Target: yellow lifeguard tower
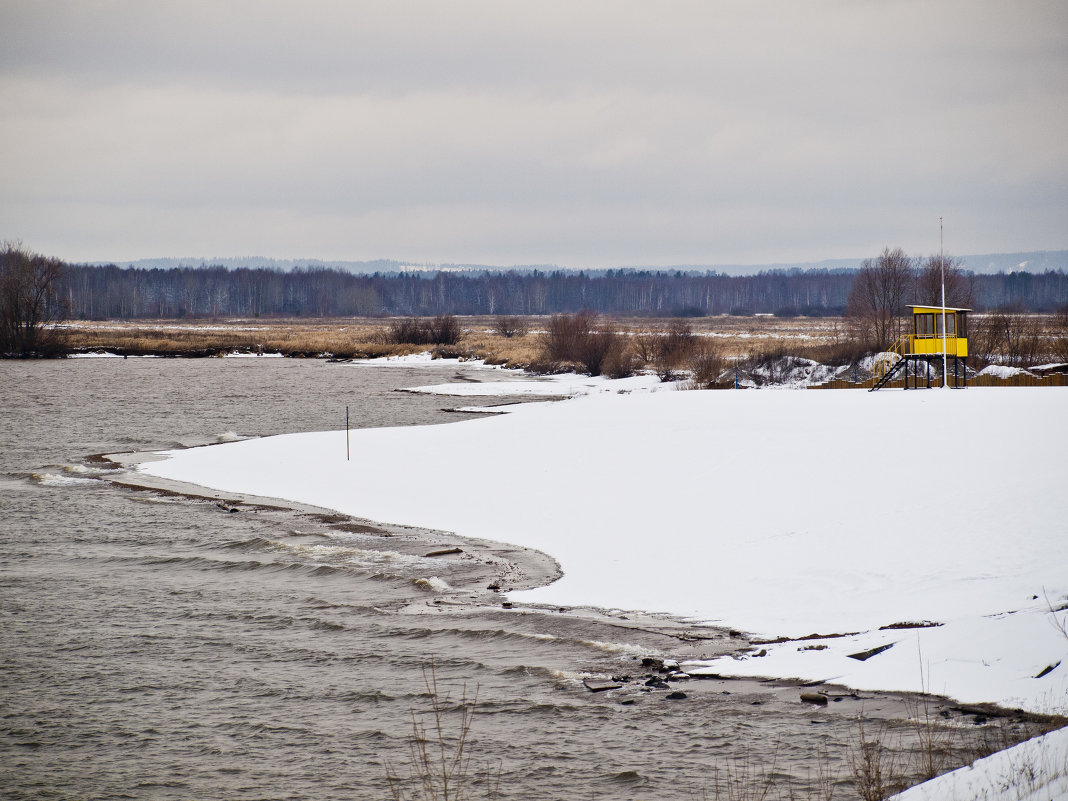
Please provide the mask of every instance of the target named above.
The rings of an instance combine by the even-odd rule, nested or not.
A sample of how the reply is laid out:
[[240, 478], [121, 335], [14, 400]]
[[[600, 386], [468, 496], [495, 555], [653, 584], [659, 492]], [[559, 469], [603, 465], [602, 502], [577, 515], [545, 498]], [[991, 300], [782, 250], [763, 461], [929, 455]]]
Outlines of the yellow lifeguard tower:
[[909, 374], [913, 375], [913, 388], [920, 387], [920, 378], [915, 367], [916, 363], [923, 361], [928, 368], [924, 371], [926, 388], [931, 386], [931, 362], [938, 364], [937, 371], [942, 373], [942, 386], [948, 385], [948, 360], [953, 359], [953, 387], [966, 386], [966, 362], [968, 354], [967, 327], [967, 315], [971, 310], [967, 309], [925, 305], [909, 305], [912, 312], [912, 332], [901, 337], [877, 358], [873, 366], [871, 391], [877, 390], [891, 381], [904, 368], [904, 388], [909, 389]]

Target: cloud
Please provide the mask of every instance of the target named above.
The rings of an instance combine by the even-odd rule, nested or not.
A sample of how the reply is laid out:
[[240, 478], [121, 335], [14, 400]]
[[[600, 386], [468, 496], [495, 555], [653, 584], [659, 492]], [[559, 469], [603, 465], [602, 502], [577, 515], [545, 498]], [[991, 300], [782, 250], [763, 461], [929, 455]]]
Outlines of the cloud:
[[[511, 263], [548, 260], [569, 265], [785, 260], [860, 255], [889, 243], [925, 250], [939, 215], [947, 216], [969, 252], [1063, 247], [1068, 207], [1068, 11], [1063, 3], [847, 3], [828, 0], [815, 3], [300, 3], [7, 3], [0, 15], [0, 101], [10, 111], [0, 135], [0, 211], [9, 235], [69, 258], [122, 258], [192, 252], [364, 258], [374, 256]], [[138, 221], [119, 254], [110, 244], [132, 217]]]

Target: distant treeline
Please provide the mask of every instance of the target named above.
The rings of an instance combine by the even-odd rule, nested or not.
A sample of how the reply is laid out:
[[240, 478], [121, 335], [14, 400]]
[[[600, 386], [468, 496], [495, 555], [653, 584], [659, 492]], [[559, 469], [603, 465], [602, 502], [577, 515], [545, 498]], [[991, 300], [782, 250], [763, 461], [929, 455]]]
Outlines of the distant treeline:
[[[856, 271], [766, 271], [752, 276], [642, 271], [569, 272], [449, 272], [358, 275], [331, 268], [297, 268], [287, 271], [265, 268], [185, 267], [149, 270], [108, 266], [68, 265], [59, 292], [73, 318], [102, 319], [257, 316], [393, 316], [453, 314], [470, 315], [539, 315], [586, 310], [607, 314], [665, 316], [772, 313], [778, 315], [826, 316], [843, 314]], [[1020, 272], [973, 276], [977, 309], [1012, 308], [1023, 311], [1048, 312], [1068, 306], [1068, 272], [1050, 271], [1036, 274]]]

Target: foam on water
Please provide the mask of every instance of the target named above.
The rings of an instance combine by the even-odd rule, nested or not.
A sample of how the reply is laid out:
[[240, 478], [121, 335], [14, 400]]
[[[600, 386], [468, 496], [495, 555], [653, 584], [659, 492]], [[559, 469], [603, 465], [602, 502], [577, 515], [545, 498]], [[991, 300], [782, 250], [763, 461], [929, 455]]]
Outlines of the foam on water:
[[30, 477], [40, 485], [57, 487], [66, 486], [91, 485], [99, 483], [97, 479], [64, 474], [60, 473], [42, 472], [35, 471], [30, 473]]
[[415, 586], [435, 592], [447, 592], [452, 589], [447, 582], [436, 576], [431, 576], [427, 578], [418, 578], [413, 581]]

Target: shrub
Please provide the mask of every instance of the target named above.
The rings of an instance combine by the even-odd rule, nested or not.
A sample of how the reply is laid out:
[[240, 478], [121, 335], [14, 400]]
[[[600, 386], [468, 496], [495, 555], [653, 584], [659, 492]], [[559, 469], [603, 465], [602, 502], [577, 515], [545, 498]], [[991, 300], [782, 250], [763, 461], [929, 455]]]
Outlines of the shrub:
[[507, 315], [497, 316], [493, 330], [502, 337], [509, 338], [525, 336], [529, 329], [526, 320], [518, 316]]
[[636, 333], [631, 337], [632, 348], [633, 352], [642, 365], [651, 365], [654, 361], [661, 334], [656, 331], [647, 331], [643, 330]]
[[460, 339], [461, 331], [458, 321], [454, 315], [441, 315], [431, 319], [421, 318], [407, 318], [393, 322], [389, 327], [386, 334], [386, 341], [393, 344], [438, 345], [455, 345]]
[[654, 368], [662, 381], [668, 381], [677, 378], [676, 371], [682, 367], [690, 358], [696, 349], [697, 339], [689, 323], [681, 320], [675, 320], [669, 324], [664, 334], [655, 345], [653, 362]]
[[687, 365], [692, 374], [692, 384], [694, 388], [705, 389], [714, 388], [720, 384], [720, 378], [726, 366], [725, 361], [718, 349], [710, 342], [703, 342], [691, 353]]
[[444, 345], [453, 345], [460, 341], [461, 331], [457, 318], [453, 315], [440, 315], [432, 319], [430, 326], [430, 342], [427, 344]]
[[551, 317], [542, 342], [542, 346], [546, 359], [551, 362], [578, 361], [577, 355], [592, 334], [595, 317], [591, 312], [580, 312], [572, 315], [560, 314]]
[[394, 344], [426, 344], [426, 334], [423, 321], [418, 318], [409, 318], [392, 322], [386, 332], [386, 342]]
[[583, 311], [572, 315], [564, 314], [555, 315], [550, 319], [547, 331], [542, 340], [542, 348], [545, 361], [554, 365], [571, 363], [579, 366], [589, 375], [601, 375], [611, 363], [620, 368], [624, 363], [622, 353], [626, 346], [624, 339], [606, 323], [601, 323], [593, 312]]
[[602, 365], [602, 372], [611, 378], [624, 378], [632, 376], [641, 366], [638, 358], [628, 346], [627, 341], [621, 337], [616, 337], [616, 345], [609, 351]]

